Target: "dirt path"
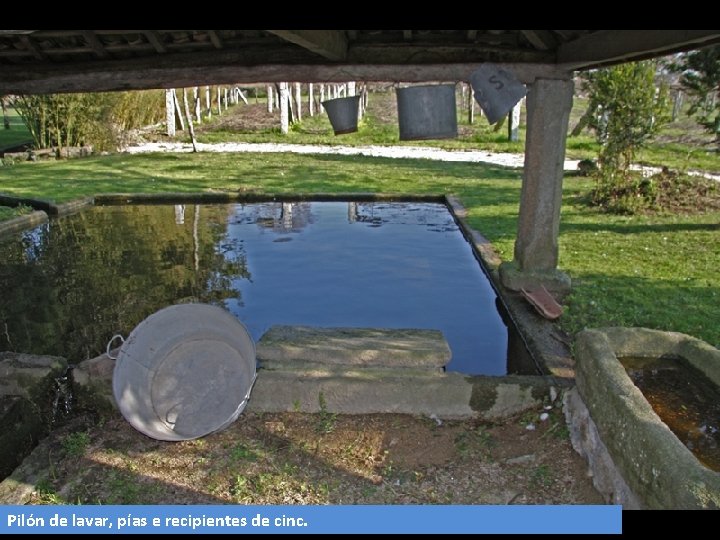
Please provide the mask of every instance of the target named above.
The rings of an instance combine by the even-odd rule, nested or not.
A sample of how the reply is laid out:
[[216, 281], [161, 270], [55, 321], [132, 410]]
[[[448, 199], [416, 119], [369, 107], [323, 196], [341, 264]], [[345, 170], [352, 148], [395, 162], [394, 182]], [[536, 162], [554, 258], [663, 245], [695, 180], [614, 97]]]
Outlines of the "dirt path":
[[[523, 166], [524, 154], [500, 153], [495, 153], [480, 151], [451, 151], [428, 147], [400, 146], [348, 146], [272, 143], [216, 143], [212, 144], [198, 143], [198, 150], [202, 152], [238, 152], [285, 153], [353, 155], [376, 157], [427, 159], [442, 161], [465, 162], [480, 162], [518, 168]], [[129, 153], [180, 152], [192, 152], [192, 147], [189, 143], [164, 142], [160, 143], [146, 143], [141, 145], [128, 147], [124, 150]], [[578, 160], [566, 160], [565, 165], [566, 170], [576, 170]]]
[[44, 443], [46, 456], [38, 460], [51, 468], [39, 476], [30, 504], [512, 504], [603, 504], [602, 498], [593, 487], [583, 460], [571, 447], [561, 410], [554, 407], [546, 421], [538, 420], [542, 408], [495, 425], [475, 420], [445, 421], [399, 414], [351, 415], [286, 413], [272, 414], [245, 413], [228, 429], [196, 440], [171, 443], [153, 440], [135, 430], [117, 414], [100, 425], [78, 422], [54, 432]]

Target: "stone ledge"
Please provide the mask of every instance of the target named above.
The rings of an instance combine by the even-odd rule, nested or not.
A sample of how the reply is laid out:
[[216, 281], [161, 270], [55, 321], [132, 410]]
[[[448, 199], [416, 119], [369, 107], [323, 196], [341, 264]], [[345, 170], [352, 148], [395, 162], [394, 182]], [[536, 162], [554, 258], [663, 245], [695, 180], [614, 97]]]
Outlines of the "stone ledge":
[[269, 369], [285, 368], [292, 369], [297, 366], [307, 366], [308, 362], [321, 365], [369, 366], [387, 368], [403, 367], [441, 370], [451, 359], [451, 351], [441, 331], [435, 330], [404, 329], [356, 328], [323, 328], [303, 326], [284, 326], [278, 325], [270, 328], [257, 343], [257, 357], [262, 367]]
[[475, 416], [469, 404], [472, 388], [462, 375], [435, 373], [407, 375], [402, 368], [393, 372], [363, 368], [359, 370], [333, 370], [313, 369], [288, 371], [280, 370], [260, 370], [248, 404], [248, 410], [270, 412], [291, 411], [315, 413], [321, 411], [320, 398], [322, 394], [326, 411], [337, 413], [364, 414], [377, 413], [401, 413], [431, 415], [448, 418], [460, 418]]
[[30, 213], [6, 220], [0, 222], [0, 235], [16, 233], [48, 221], [49, 217], [45, 211], [38, 210]]
[[[327, 412], [356, 414], [373, 413], [400, 413], [432, 415], [448, 418], [478, 417], [488, 420], [502, 420], [543, 404], [560, 390], [549, 377], [519, 376], [469, 376], [426, 369], [306, 364], [295, 364], [292, 369], [282, 368], [274, 369], [260, 368], [248, 404], [248, 410], [259, 412], [317, 412], [321, 410], [319, 397], [322, 392]], [[86, 410], [101, 412], [117, 408], [112, 391], [113, 361], [103, 355], [81, 363], [72, 371], [79, 405]]]

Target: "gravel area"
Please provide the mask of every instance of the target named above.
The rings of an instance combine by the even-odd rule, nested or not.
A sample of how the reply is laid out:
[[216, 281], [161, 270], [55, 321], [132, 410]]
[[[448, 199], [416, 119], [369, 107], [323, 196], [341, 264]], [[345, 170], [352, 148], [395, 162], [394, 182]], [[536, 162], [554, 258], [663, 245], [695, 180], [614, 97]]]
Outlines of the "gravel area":
[[[503, 153], [494, 153], [482, 151], [451, 151], [428, 147], [400, 146], [380, 146], [376, 145], [360, 146], [313, 145], [305, 144], [263, 143], [219, 143], [213, 144], [197, 143], [198, 150], [202, 152], [249, 152], [319, 154], [354, 155], [375, 157], [429, 159], [441, 161], [464, 162], [480, 162], [510, 167], [521, 168], [525, 160], [523, 154]], [[192, 152], [192, 145], [188, 143], [164, 142], [160, 143], [148, 143], [127, 147], [125, 151], [132, 154], [141, 153], [166, 152]], [[565, 170], [577, 170], [578, 160], [565, 160]]]

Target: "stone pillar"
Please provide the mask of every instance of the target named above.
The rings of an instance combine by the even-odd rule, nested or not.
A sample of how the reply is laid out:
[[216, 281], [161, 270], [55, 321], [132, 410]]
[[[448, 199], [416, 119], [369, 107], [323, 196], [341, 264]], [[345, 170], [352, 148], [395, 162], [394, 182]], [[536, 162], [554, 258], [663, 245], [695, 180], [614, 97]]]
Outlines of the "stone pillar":
[[559, 225], [561, 206], [563, 167], [565, 154], [565, 143], [574, 88], [572, 80], [537, 79], [530, 88], [526, 101], [527, 121], [524, 170], [520, 201], [518, 230], [513, 261], [504, 263], [500, 266], [500, 274], [503, 285], [512, 290], [531, 289], [544, 285], [548, 290], [563, 293], [570, 290], [570, 278], [557, 269]]

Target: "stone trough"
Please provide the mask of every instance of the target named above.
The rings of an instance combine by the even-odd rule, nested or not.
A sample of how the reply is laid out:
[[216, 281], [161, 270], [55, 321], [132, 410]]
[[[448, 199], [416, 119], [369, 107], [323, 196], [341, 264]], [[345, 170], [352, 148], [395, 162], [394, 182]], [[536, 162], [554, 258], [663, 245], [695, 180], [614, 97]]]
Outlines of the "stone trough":
[[659, 417], [643, 394], [631, 380], [619, 358], [660, 359], [671, 362], [683, 359], [699, 370], [716, 385], [720, 385], [720, 352], [703, 341], [683, 334], [638, 328], [605, 328], [582, 331], [576, 337], [576, 388], [566, 394], [565, 410], [571, 430], [571, 439], [576, 450], [587, 459], [593, 472], [595, 487], [616, 504], [621, 504], [626, 508], [671, 509], [720, 509], [720, 474], [704, 466]]

